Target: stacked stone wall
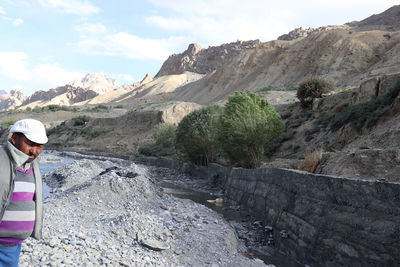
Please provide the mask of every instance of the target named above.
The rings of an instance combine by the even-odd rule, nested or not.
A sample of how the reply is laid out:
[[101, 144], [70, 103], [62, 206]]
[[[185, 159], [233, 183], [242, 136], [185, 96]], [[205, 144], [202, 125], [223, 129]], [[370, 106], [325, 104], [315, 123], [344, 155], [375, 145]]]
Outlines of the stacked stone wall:
[[400, 184], [375, 181], [368, 181], [321, 175], [316, 175], [295, 170], [266, 168], [254, 169], [230, 168], [214, 164], [209, 167], [204, 167], [165, 159], [161, 160], [147, 160], [140, 162], [157, 166], [158, 161], [165, 167], [170, 167], [180, 170], [196, 177], [217, 181], [223, 185], [227, 196], [249, 210], [266, 224], [272, 227], [276, 247], [281, 251], [305, 263], [316, 266], [400, 266]]

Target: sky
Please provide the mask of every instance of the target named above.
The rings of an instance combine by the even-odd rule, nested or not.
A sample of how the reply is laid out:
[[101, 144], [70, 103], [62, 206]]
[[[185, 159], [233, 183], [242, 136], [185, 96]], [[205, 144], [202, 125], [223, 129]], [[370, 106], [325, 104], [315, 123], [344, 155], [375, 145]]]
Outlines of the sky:
[[301, 0], [248, 0], [244, 1], [232, 0], [113, 0], [0, 0], [0, 91], [20, 90], [27, 96], [38, 90], [47, 90], [81, 78], [88, 73], [103, 72], [123, 85], [140, 81], [148, 73], [155, 76], [164, 61], [172, 54], [183, 53], [190, 43], [198, 43], [204, 48], [232, 42], [258, 39], [264, 42], [277, 39], [281, 35], [299, 27], [305, 28], [332, 25], [340, 25], [351, 21], [364, 19], [371, 15], [380, 13], [394, 5], [400, 4], [400, 0]]

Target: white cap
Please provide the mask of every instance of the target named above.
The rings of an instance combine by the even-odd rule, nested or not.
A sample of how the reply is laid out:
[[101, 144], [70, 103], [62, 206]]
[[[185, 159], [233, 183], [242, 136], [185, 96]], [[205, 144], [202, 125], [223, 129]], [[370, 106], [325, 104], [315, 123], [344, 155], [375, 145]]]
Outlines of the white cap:
[[39, 144], [43, 144], [47, 143], [48, 139], [46, 133], [45, 127], [44, 126], [40, 121], [32, 119], [24, 119], [16, 122], [15, 122], [10, 131], [12, 133], [20, 133], [24, 134], [26, 138], [35, 143]]

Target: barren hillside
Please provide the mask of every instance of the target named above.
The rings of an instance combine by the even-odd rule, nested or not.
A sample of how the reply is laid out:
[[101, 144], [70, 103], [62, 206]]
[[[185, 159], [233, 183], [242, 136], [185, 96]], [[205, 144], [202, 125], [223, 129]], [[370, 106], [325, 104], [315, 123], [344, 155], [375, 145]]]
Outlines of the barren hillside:
[[253, 49], [244, 51], [226, 64], [198, 81], [181, 87], [176, 90], [173, 98], [183, 101], [189, 101], [204, 104], [210, 103], [224, 99], [234, 91], [243, 90], [257, 91], [267, 86], [289, 86], [299, 83], [310, 76], [320, 76], [334, 83], [337, 88], [356, 87], [364, 80], [374, 76], [396, 73], [400, 66], [400, 36], [399, 32], [391, 33], [380, 31], [359, 32], [355, 33], [348, 28], [341, 27], [333, 29], [314, 33], [306, 37], [290, 41], [273, 41], [265, 43]]

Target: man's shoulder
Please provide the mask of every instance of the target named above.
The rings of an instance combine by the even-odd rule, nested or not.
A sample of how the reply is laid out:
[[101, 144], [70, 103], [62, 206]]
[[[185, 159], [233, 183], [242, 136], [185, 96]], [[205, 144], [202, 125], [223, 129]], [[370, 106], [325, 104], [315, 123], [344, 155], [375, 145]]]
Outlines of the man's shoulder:
[[3, 178], [9, 177], [9, 174], [6, 174], [10, 172], [10, 157], [8, 153], [7, 148], [4, 146], [0, 146], [0, 174], [1, 180], [2, 182]]
[[5, 154], [3, 153], [7, 154], [6, 150], [6, 146], [3, 144], [1, 144], [0, 147], [0, 154]]

